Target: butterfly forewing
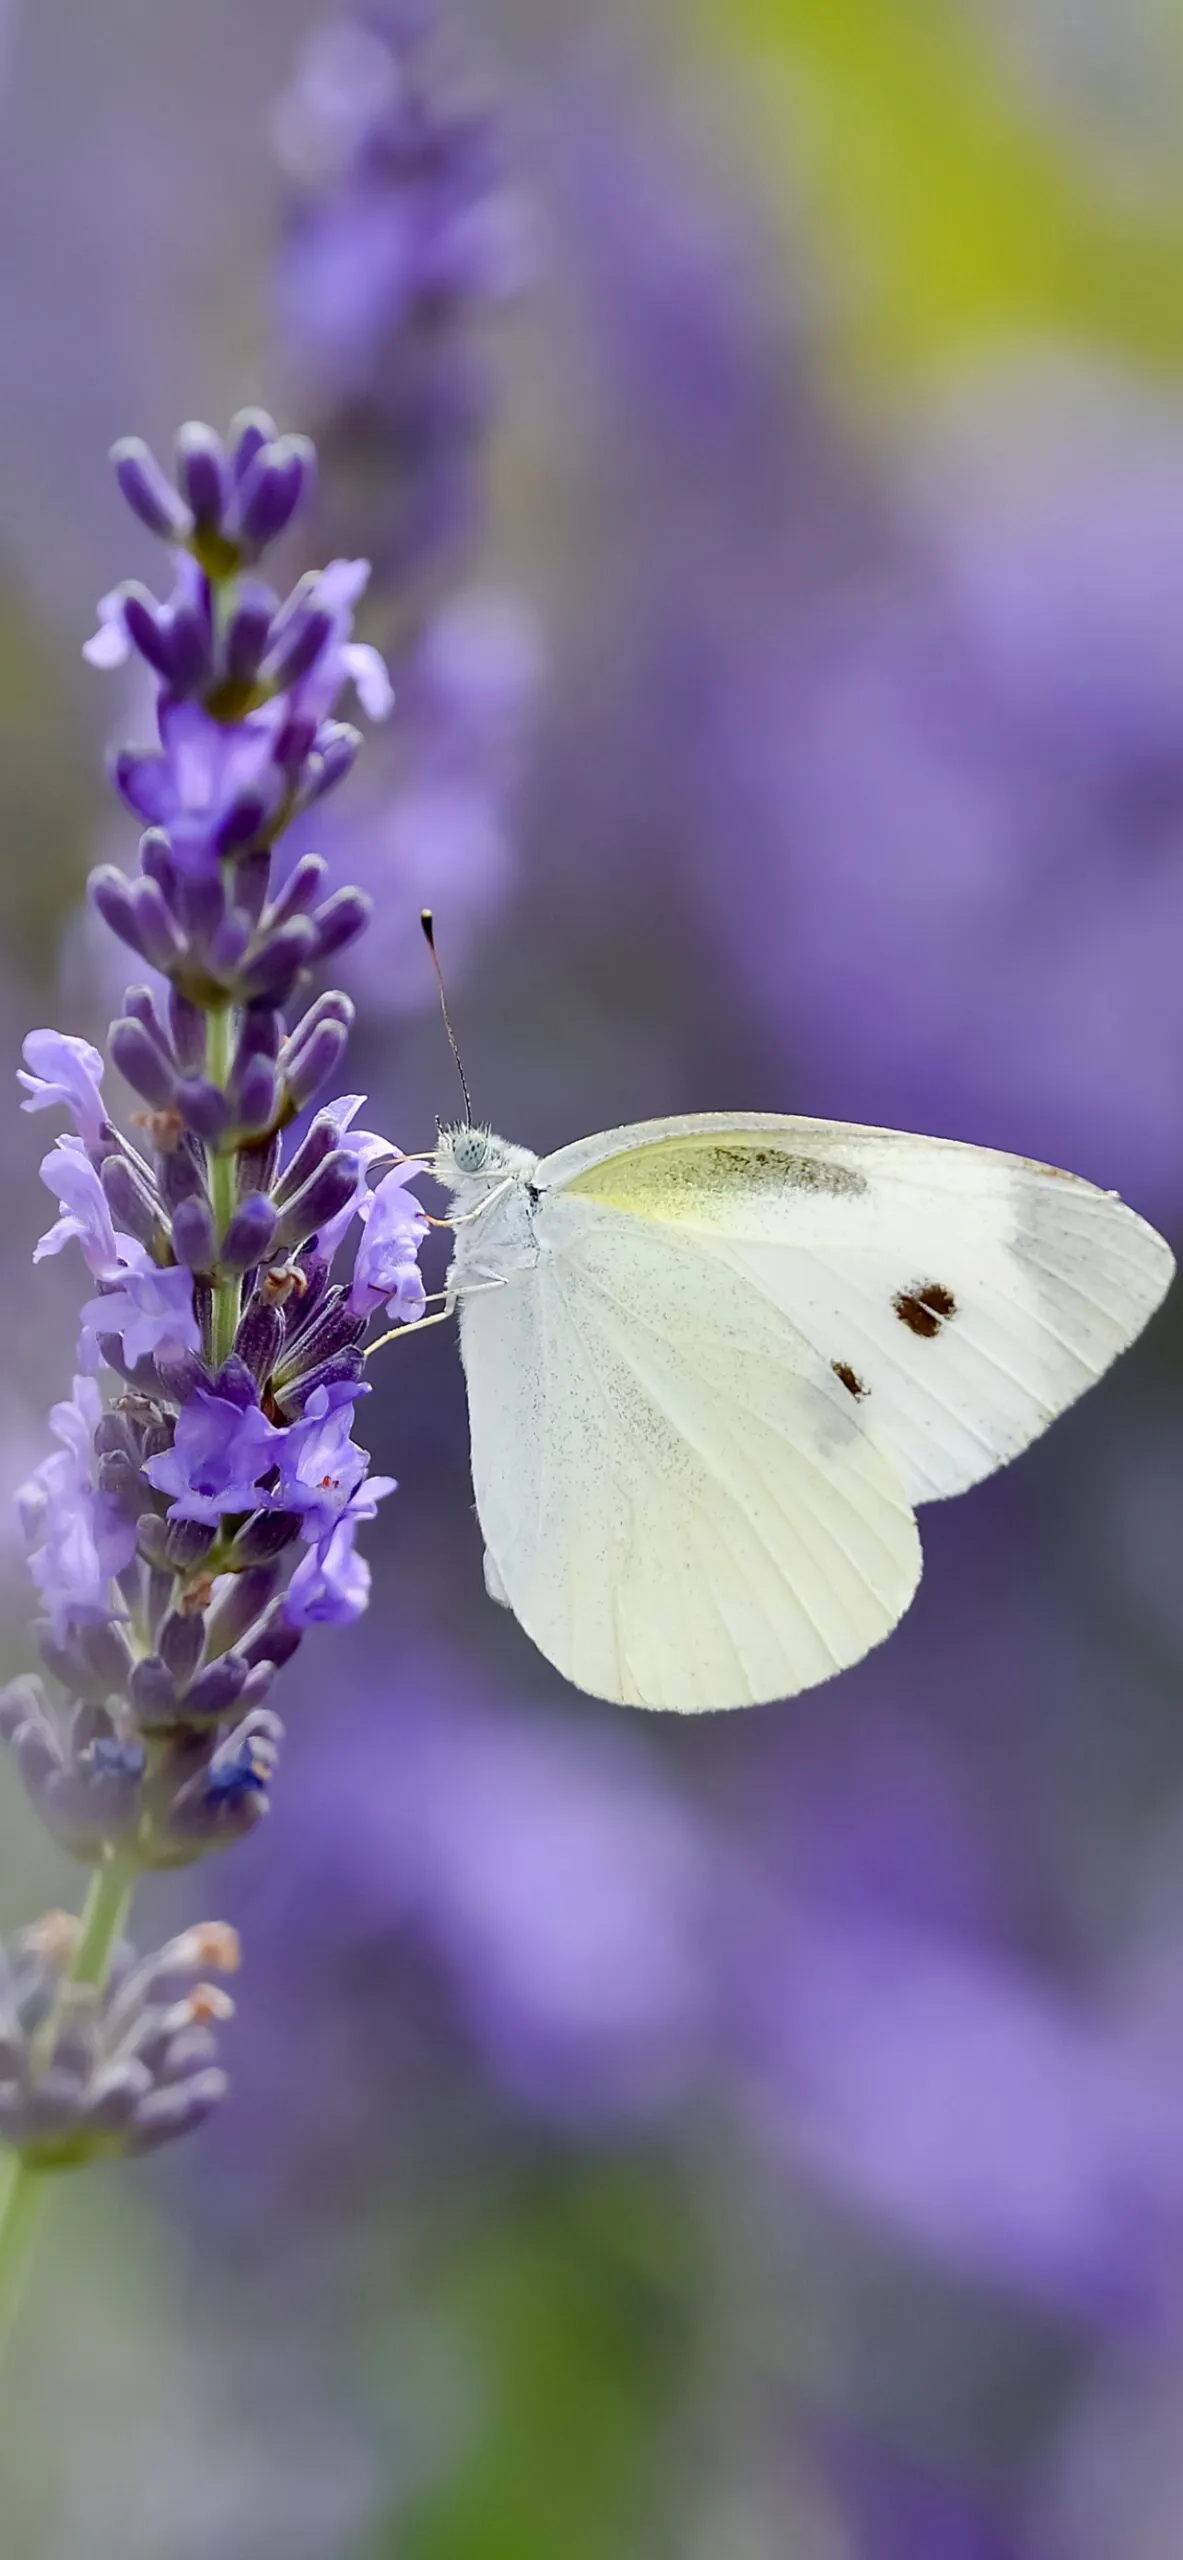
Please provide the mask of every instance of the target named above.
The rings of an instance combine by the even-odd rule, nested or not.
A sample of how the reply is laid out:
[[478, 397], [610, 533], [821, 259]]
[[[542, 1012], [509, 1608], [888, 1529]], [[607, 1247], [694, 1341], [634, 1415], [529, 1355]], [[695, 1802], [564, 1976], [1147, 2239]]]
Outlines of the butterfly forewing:
[[540, 1167], [548, 1235], [564, 1259], [578, 1262], [603, 1228], [644, 1227], [692, 1248], [716, 1268], [718, 1292], [765, 1300], [840, 1383], [868, 1436], [888, 1456], [913, 1502], [960, 1492], [1021, 1451], [1134, 1340], [1168, 1287], [1174, 1264], [1164, 1240], [1115, 1197], [1069, 1175], [996, 1152], [883, 1130], [755, 1115], [745, 1122], [714, 1116], [627, 1129], [564, 1151]]

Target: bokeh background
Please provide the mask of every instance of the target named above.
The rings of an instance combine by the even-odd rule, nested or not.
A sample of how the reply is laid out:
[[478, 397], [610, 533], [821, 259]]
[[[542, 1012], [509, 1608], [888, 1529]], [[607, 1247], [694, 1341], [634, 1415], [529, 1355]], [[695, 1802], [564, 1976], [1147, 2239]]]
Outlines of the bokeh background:
[[[368, 628], [395, 660], [400, 708], [314, 841], [378, 900], [351, 982], [363, 1010], [356, 1077], [409, 1147], [454, 1103], [415, 916], [431, 899], [479, 1111], [542, 1149], [619, 1119], [733, 1104], [902, 1123], [1065, 1161], [1183, 1235], [1183, 40], [1169, 0], [569, 0], [398, 0], [329, 17], [303, 1], [11, 0], [0, 16], [0, 1054], [34, 1021], [94, 1032], [119, 990], [79, 911], [86, 866], [129, 842], [101, 779], [104, 742], [145, 715], [80, 662], [98, 593], [153, 561], [112, 494], [107, 443], [261, 400], [322, 439], [319, 545], [375, 557]], [[65, 2181], [4, 2385], [1, 2507], [11, 2560], [1103, 2560], [1177, 2560], [1183, 2529], [1183, 1319], [1169, 1308], [1121, 1370], [1016, 1470], [926, 1521], [927, 1578], [893, 1643], [822, 1694], [684, 1730], [575, 1698], [483, 1597], [456, 1348], [443, 1328], [392, 1349], [367, 1419], [401, 1490], [375, 1531], [371, 1615], [311, 1642], [284, 1682], [290, 1749], [271, 1822], [197, 1883], [144, 1891], [147, 1937], [198, 1911], [237, 1921], [247, 1949], [225, 2116], [167, 2164]], [[37, 1127], [3, 1121], [1, 1520], [71, 1365], [73, 1276], [26, 1259], [41, 1222]], [[81, 1891], [38, 1841], [5, 1771], [0, 1806], [0, 1923]], [[16, 1535], [0, 1525], [4, 1656], [27, 1660]]]

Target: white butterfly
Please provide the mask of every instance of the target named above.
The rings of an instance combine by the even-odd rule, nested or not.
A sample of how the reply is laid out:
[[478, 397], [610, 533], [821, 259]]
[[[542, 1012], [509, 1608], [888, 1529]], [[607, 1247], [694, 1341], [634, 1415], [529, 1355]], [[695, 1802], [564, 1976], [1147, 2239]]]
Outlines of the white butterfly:
[[858, 1660], [897, 1624], [917, 1588], [922, 1559], [913, 1506], [965, 1490], [1021, 1451], [1131, 1344], [1166, 1293], [1175, 1266], [1167, 1243], [1113, 1194], [1019, 1157], [894, 1131], [767, 1115], [704, 1114], [626, 1126], [542, 1158], [467, 1124], [442, 1132], [433, 1170], [453, 1195], [455, 1241], [448, 1302], [457, 1306], [470, 1409], [473, 1475], [490, 1591], [576, 1686], [610, 1700], [678, 1711], [728, 1707], [792, 1695]]

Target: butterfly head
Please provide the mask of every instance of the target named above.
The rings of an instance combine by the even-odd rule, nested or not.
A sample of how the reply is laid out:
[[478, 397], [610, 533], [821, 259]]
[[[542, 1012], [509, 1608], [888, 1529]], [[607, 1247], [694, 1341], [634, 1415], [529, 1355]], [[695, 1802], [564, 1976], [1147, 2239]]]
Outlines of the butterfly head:
[[501, 1139], [487, 1127], [465, 1123], [440, 1128], [433, 1166], [436, 1178], [468, 1207], [477, 1207], [493, 1189], [529, 1181], [538, 1161], [533, 1151]]

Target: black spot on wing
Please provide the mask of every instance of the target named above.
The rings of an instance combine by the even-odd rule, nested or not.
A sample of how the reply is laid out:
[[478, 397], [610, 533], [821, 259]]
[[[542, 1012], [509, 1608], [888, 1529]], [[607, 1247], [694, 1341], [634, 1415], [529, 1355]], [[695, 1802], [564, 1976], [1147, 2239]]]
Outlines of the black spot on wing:
[[957, 1314], [957, 1304], [953, 1294], [945, 1285], [929, 1280], [896, 1294], [892, 1303], [899, 1320], [920, 1339], [933, 1339], [941, 1332], [942, 1326]]
[[857, 1400], [862, 1400], [868, 1395], [869, 1389], [849, 1364], [842, 1361], [832, 1361], [832, 1370], [851, 1396]]

